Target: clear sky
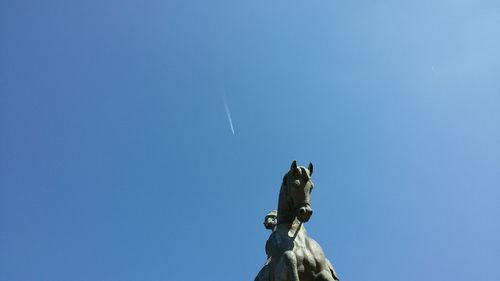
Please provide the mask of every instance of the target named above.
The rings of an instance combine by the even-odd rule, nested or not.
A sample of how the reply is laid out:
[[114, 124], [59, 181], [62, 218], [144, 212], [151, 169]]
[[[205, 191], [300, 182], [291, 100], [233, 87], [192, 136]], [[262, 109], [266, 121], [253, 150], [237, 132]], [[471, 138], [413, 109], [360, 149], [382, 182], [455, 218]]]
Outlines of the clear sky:
[[[480, 280], [497, 281], [500, 275], [500, 1], [401, 1], [171, 1], [2, 1], [0, 8], [0, 281], [103, 281], [252, 280], [265, 261], [264, 245], [269, 234], [261, 224], [265, 214], [276, 206], [281, 179], [294, 158], [302, 165], [314, 162], [313, 216], [307, 226], [310, 236], [318, 241], [344, 281]], [[233, 121], [233, 136], [225, 107], [225, 100]]]

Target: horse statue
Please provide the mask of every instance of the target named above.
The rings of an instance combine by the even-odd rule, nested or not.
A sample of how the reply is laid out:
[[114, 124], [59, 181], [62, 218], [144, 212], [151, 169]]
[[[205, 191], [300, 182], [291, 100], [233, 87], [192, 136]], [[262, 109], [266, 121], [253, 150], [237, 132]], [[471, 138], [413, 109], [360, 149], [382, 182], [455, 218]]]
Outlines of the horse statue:
[[303, 224], [309, 220], [313, 212], [310, 203], [310, 194], [314, 186], [311, 177], [313, 170], [313, 166], [310, 162], [307, 168], [297, 165], [296, 161], [293, 161], [290, 169], [284, 176], [279, 195], [277, 216], [272, 212], [267, 215], [264, 222], [265, 227], [273, 231], [266, 243], [266, 253], [268, 257], [266, 263], [256, 277], [254, 281], [340, 281], [332, 265], [325, 256], [320, 246], [316, 241], [309, 237]]

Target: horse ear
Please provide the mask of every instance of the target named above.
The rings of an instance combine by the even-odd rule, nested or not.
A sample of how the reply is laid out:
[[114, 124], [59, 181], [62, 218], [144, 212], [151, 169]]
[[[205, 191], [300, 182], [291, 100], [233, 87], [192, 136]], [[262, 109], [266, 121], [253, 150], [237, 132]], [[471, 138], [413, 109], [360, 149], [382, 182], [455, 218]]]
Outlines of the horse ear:
[[308, 166], [309, 174], [311, 177], [313, 173], [313, 164], [310, 162]]
[[294, 161], [292, 162], [290, 170], [294, 173], [300, 172], [299, 171], [297, 165], [296, 160], [292, 160]]

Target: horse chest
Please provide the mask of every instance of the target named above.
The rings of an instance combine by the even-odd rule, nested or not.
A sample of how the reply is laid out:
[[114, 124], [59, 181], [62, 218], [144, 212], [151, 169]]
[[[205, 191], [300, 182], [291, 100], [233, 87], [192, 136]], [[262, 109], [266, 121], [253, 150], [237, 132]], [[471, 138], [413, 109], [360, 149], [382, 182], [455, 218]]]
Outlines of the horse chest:
[[312, 252], [309, 248], [308, 246], [307, 239], [305, 236], [300, 236], [295, 239], [294, 244], [294, 248], [293, 250], [295, 254], [297, 261], [297, 268], [299, 272], [302, 272], [307, 269], [312, 269], [316, 267], [316, 260]]
[[310, 244], [310, 240], [307, 236], [307, 233], [303, 227], [296, 235], [297, 228], [293, 228], [291, 229], [279, 229], [271, 235], [266, 244], [266, 252], [275, 258], [280, 256], [287, 251], [293, 251], [296, 261], [298, 271], [303, 272], [307, 270], [314, 270], [316, 267], [316, 261]]

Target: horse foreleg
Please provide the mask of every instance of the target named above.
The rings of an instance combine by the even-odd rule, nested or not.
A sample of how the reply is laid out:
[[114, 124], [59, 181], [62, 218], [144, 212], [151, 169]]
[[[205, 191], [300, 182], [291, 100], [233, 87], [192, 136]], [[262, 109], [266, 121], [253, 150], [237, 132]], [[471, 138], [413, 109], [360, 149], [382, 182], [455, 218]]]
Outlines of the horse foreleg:
[[323, 270], [316, 276], [315, 281], [338, 281], [338, 279], [334, 278], [332, 272], [329, 270]]
[[282, 255], [276, 271], [275, 281], [300, 281], [298, 276], [297, 265], [297, 260], [296, 255], [292, 252], [294, 251], [287, 251], [282, 254]]

